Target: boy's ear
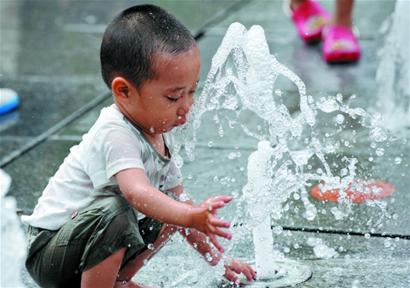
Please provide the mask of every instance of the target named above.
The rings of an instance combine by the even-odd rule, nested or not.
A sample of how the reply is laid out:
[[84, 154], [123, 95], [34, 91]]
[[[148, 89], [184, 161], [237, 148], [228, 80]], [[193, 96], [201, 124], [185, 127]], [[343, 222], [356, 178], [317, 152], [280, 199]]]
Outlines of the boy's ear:
[[112, 81], [111, 86], [112, 92], [117, 100], [127, 100], [134, 91], [133, 87], [129, 81], [122, 77], [115, 77]]

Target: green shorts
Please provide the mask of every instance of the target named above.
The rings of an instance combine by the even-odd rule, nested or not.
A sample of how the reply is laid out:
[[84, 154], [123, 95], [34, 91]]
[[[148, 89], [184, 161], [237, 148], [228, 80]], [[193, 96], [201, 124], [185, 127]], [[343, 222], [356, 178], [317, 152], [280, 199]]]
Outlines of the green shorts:
[[132, 207], [120, 196], [98, 197], [91, 205], [80, 211], [74, 213], [72, 218], [57, 231], [46, 230], [33, 227], [29, 227], [29, 244], [26, 262], [26, 268], [35, 281], [42, 287], [80, 287], [82, 272], [94, 266], [122, 248], [127, 248], [121, 267], [145, 250], [149, 244], [154, 243], [162, 228], [163, 224], [150, 218], [146, 217], [138, 221]]

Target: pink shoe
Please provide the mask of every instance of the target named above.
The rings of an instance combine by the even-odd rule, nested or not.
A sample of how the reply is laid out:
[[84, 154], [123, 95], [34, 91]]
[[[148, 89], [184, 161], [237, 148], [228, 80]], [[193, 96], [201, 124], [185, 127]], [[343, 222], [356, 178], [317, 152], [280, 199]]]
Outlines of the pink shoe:
[[330, 25], [324, 32], [323, 57], [329, 63], [341, 63], [354, 62], [358, 61], [361, 55], [361, 51], [359, 43], [356, 37], [351, 29], [347, 27], [338, 25]]
[[308, 44], [316, 43], [320, 41], [322, 36], [322, 31], [324, 27], [329, 20], [330, 19], [330, 15], [319, 3], [314, 0], [305, 0], [299, 7], [295, 9], [291, 9], [291, 16], [300, 37]]

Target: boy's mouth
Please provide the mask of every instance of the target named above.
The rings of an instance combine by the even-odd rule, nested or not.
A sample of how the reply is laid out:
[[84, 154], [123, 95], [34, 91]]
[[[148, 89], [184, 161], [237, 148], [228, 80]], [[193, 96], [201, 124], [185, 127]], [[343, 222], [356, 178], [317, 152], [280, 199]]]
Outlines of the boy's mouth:
[[178, 124], [175, 126], [180, 126], [185, 124], [187, 121], [187, 120], [186, 116], [178, 116], [177, 123]]

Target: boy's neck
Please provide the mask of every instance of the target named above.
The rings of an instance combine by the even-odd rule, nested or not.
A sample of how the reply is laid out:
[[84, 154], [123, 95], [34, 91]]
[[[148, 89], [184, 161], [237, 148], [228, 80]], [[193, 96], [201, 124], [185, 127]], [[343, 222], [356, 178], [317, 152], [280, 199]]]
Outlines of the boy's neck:
[[146, 138], [155, 150], [161, 155], [166, 158], [170, 158], [170, 154], [168, 148], [165, 144], [164, 137], [163, 139], [163, 134], [159, 134], [145, 133], [144, 131], [142, 132]]
[[140, 125], [128, 115], [119, 107], [117, 106], [126, 119], [142, 133], [147, 140], [153, 147], [157, 152], [167, 158], [169, 157], [169, 153], [164, 141], [162, 133], [153, 133]]
[[134, 126], [148, 138], [154, 137], [151, 135], [154, 135], [150, 130], [145, 128], [144, 126], [140, 124], [128, 113], [127, 114], [127, 110], [122, 107], [117, 103], [115, 103], [118, 109], [129, 122]]

